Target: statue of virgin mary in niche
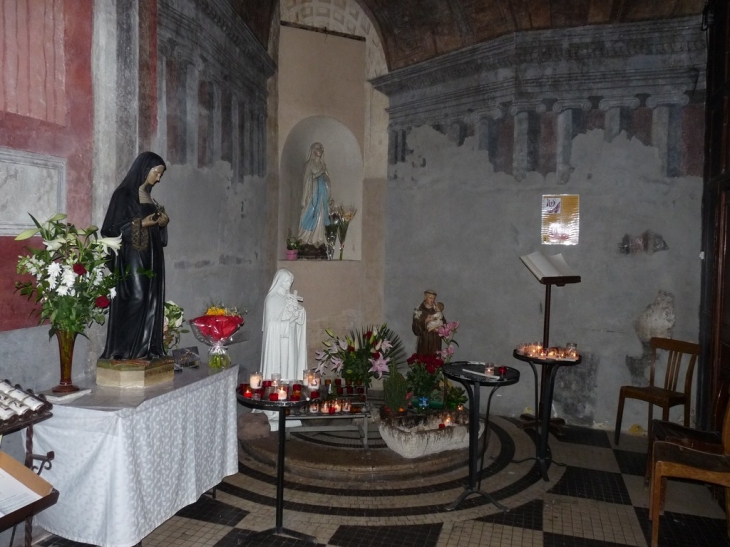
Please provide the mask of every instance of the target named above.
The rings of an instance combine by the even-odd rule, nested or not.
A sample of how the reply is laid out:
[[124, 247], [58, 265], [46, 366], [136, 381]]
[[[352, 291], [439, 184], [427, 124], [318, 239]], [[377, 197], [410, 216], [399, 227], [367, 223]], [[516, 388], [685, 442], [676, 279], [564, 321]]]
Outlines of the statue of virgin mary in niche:
[[305, 165], [303, 180], [303, 190], [301, 203], [302, 209], [299, 227], [299, 238], [303, 244], [318, 247], [324, 246], [326, 241], [325, 229], [330, 223], [329, 212], [330, 180], [324, 158], [324, 148], [321, 143], [316, 142], [311, 145]]

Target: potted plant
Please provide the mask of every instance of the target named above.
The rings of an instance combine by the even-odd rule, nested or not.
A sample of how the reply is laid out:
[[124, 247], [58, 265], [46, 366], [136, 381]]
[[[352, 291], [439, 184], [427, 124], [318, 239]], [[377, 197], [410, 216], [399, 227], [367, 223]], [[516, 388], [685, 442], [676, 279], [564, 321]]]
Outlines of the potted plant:
[[315, 372], [322, 373], [330, 363], [333, 371], [339, 373], [342, 378], [357, 383], [358, 379], [367, 388], [370, 384], [373, 377], [381, 378], [384, 372], [389, 372], [391, 366], [396, 369], [404, 354], [402, 340], [384, 324], [379, 327], [369, 326], [362, 329], [352, 331], [343, 338], [338, 337], [329, 329], [324, 329], [330, 339], [323, 341], [324, 349], [314, 352], [318, 364]]
[[384, 400], [384, 405], [381, 411], [381, 416], [384, 417], [403, 415], [407, 412], [408, 386], [406, 378], [395, 368], [383, 382]]
[[298, 251], [301, 245], [301, 240], [291, 234], [293, 233], [289, 229], [288, 234], [286, 241], [286, 260], [297, 260], [298, 255]]
[[444, 362], [441, 358], [436, 355], [425, 355], [413, 354], [407, 361], [409, 369], [406, 375], [408, 387], [412, 393], [412, 398], [413, 404], [416, 409], [425, 409], [429, 406], [431, 397], [437, 389], [442, 378], [442, 370]]

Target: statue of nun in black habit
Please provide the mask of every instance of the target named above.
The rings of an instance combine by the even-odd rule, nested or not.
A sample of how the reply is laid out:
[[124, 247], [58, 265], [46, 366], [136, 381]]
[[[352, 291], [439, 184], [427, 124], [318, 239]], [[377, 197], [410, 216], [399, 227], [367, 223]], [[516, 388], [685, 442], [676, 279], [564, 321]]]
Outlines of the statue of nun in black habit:
[[113, 193], [101, 231], [103, 237], [122, 235], [122, 246], [115, 256], [110, 256], [109, 268], [123, 275], [116, 288], [116, 294], [110, 306], [106, 344], [101, 359], [154, 359], [163, 355], [163, 336], [165, 285], [165, 267], [163, 249], [167, 244], [167, 226], [169, 219], [163, 208], [155, 202], [150, 193], [152, 189], [160, 180], [166, 168], [164, 160], [154, 152], [143, 152], [135, 160], [126, 176]]

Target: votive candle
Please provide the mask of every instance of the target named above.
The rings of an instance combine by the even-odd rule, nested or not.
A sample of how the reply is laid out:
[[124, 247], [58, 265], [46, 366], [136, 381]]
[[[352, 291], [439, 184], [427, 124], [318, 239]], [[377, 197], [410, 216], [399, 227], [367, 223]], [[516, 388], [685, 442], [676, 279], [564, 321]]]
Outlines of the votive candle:
[[262, 380], [262, 376], [260, 372], [256, 372], [256, 373], [250, 375], [250, 380], [249, 384], [252, 389], [259, 389], [261, 386]]

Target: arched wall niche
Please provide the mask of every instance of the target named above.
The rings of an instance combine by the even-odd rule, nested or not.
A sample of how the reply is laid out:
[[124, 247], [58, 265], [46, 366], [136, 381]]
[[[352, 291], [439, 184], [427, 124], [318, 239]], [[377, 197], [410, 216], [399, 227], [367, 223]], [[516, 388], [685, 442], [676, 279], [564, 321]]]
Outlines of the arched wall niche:
[[281, 154], [280, 166], [279, 243], [278, 253], [280, 257], [284, 256], [286, 238], [289, 230], [294, 234], [298, 234], [302, 199], [304, 166], [312, 143], [319, 142], [324, 146], [324, 156], [330, 179], [330, 198], [337, 205], [354, 206], [358, 211], [350, 224], [345, 242], [344, 260], [362, 260], [362, 207], [363, 185], [363, 159], [357, 138], [344, 124], [333, 118], [325, 116], [312, 116], [297, 123], [287, 135]]

